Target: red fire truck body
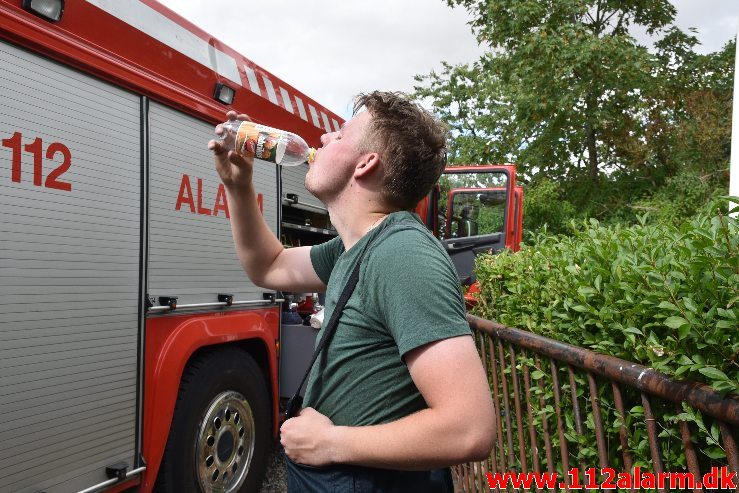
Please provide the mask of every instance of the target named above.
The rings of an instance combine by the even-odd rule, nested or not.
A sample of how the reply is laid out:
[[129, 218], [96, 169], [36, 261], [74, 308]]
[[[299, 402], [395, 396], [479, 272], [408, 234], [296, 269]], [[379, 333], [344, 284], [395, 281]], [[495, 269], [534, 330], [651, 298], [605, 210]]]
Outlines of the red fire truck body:
[[[277, 434], [280, 397], [292, 390], [281, 380], [280, 355], [289, 343], [281, 333], [280, 293], [267, 292], [249, 282], [240, 267], [231, 242], [228, 205], [206, 144], [228, 109], [247, 113], [257, 122], [295, 132], [317, 147], [322, 133], [338, 131], [343, 119], [153, 0], [74, 0], [41, 2], [0, 0], [0, 88], [3, 96], [0, 129], [0, 359], [0, 493], [151, 490], [192, 491], [248, 491], [256, 488], [271, 440]], [[302, 180], [308, 165], [286, 170], [257, 160], [254, 179], [265, 220], [286, 246], [317, 243], [336, 235], [324, 206], [305, 191]], [[485, 170], [497, 178], [472, 185], [503, 192], [499, 206], [500, 229], [478, 237], [443, 238], [448, 250], [466, 267], [477, 252], [516, 247], [520, 237], [520, 197], [516, 203], [514, 165], [453, 170], [468, 177]], [[440, 188], [416, 209], [438, 231]], [[34, 4], [63, 5], [62, 18], [50, 21], [54, 10], [33, 12]], [[471, 208], [489, 204], [481, 195]], [[311, 346], [291, 350], [309, 354]]]

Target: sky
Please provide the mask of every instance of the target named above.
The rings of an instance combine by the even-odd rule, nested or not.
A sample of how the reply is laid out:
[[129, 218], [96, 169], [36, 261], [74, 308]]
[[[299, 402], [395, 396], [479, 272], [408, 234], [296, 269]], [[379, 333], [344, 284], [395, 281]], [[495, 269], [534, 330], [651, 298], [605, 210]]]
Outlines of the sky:
[[[443, 0], [161, 0], [159, 1], [267, 70], [344, 118], [351, 116], [351, 102], [354, 95], [377, 89], [411, 92], [416, 84], [413, 77], [440, 70], [442, 60], [452, 64], [473, 62], [485, 51], [478, 44], [467, 23], [471, 18], [463, 8], [449, 8]], [[739, 30], [739, 0], [673, 0], [677, 13], [676, 24], [683, 29], [694, 27], [701, 45], [697, 51], [705, 53], [719, 50]], [[644, 34], [634, 33], [643, 44], [650, 43]]]

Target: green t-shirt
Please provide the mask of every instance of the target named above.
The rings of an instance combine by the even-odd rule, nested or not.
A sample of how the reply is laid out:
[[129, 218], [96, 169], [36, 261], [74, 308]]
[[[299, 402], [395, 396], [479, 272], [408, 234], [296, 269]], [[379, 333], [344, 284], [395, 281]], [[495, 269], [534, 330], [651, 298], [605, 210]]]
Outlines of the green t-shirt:
[[[347, 252], [339, 237], [311, 249], [311, 260], [316, 273], [327, 286], [324, 325], [326, 325], [356, 262], [362, 251], [369, 245], [361, 266], [359, 282], [347, 303], [333, 338], [321, 354], [312, 369], [305, 392], [304, 406], [313, 407], [339, 425], [360, 426], [391, 422], [427, 407], [423, 398], [414, 384], [403, 358], [404, 353], [430, 342], [470, 334], [456, 272], [449, 257], [438, 240], [434, 238], [414, 214], [403, 211], [391, 214], [377, 227], [373, 229]], [[372, 242], [386, 227], [391, 229]]]

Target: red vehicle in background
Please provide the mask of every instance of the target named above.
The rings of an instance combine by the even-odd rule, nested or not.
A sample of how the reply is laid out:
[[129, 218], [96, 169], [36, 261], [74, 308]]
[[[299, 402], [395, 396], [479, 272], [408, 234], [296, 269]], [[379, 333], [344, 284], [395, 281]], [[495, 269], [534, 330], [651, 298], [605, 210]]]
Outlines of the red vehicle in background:
[[430, 195], [417, 206], [416, 211], [425, 221], [427, 225], [442, 242], [450, 256], [458, 272], [460, 283], [465, 287], [465, 299], [469, 308], [476, 303], [475, 296], [479, 289], [473, 272], [475, 257], [482, 253], [494, 253], [506, 248], [514, 252], [519, 250], [522, 237], [523, 188], [515, 185], [515, 165], [479, 165], [452, 167], [447, 169]]

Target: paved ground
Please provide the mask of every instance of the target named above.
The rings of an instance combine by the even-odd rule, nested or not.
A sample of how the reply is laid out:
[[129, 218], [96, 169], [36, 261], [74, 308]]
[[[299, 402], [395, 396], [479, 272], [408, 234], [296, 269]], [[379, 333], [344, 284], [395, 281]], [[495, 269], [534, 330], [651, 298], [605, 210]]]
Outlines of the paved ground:
[[284, 463], [282, 456], [282, 447], [277, 442], [270, 457], [267, 471], [260, 490], [260, 493], [287, 493], [286, 478], [286, 473]]

